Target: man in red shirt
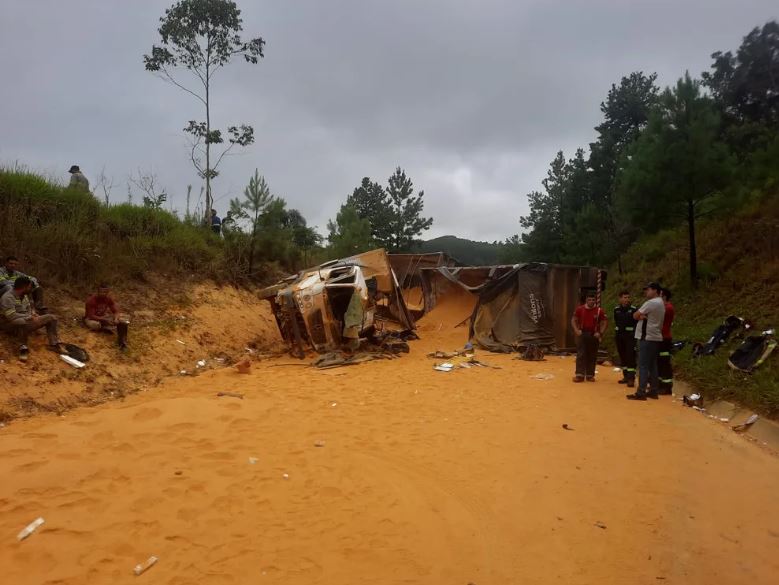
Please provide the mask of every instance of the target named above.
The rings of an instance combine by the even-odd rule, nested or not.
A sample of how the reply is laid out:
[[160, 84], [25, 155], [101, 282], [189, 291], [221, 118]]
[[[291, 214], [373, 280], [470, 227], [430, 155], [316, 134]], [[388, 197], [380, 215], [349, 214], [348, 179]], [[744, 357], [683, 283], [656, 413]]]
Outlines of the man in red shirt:
[[571, 321], [577, 340], [576, 374], [573, 381], [578, 383], [584, 381], [595, 382], [595, 370], [599, 345], [608, 323], [607, 315], [600, 307], [596, 306], [596, 297], [594, 293], [587, 293], [584, 305], [577, 307]]
[[110, 331], [116, 326], [118, 339], [118, 343], [121, 349], [125, 349], [127, 345], [128, 322], [120, 317], [119, 310], [115, 302], [110, 294], [110, 288], [105, 284], [100, 284], [96, 294], [91, 295], [86, 301], [84, 323], [90, 330], [97, 331]]
[[671, 357], [671, 351], [673, 343], [672, 334], [672, 326], [675, 314], [674, 307], [670, 301], [672, 297], [671, 291], [667, 288], [663, 288], [661, 294], [665, 307], [665, 313], [662, 328], [662, 334], [663, 340], [661, 343], [657, 362], [658, 366], [659, 388], [658, 394], [672, 394], [673, 382], [673, 371]]

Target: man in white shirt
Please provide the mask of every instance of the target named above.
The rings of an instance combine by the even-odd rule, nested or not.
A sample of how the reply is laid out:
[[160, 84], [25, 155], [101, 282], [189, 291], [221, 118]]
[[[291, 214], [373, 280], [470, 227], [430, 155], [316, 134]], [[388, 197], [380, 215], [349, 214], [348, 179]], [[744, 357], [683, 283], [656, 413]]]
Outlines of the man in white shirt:
[[648, 398], [658, 399], [659, 381], [657, 361], [661, 344], [663, 340], [662, 329], [665, 313], [665, 305], [661, 297], [662, 286], [655, 282], [650, 282], [644, 290], [646, 301], [634, 314], [636, 321], [635, 339], [638, 341], [639, 351], [638, 367], [639, 381], [637, 392], [627, 395], [627, 399], [644, 401]]

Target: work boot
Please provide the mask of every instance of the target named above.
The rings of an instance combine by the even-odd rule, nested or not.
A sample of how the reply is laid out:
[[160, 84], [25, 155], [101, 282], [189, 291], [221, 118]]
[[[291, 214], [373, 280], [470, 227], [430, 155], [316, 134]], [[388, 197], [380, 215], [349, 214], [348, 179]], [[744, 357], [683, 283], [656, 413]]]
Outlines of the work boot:
[[646, 393], [642, 392], [637, 392], [633, 394], [626, 395], [627, 400], [646, 401], [647, 397]]
[[27, 346], [25, 345], [21, 345], [19, 349], [19, 360], [22, 362], [27, 362], [29, 355], [29, 350]]
[[585, 378], [587, 382], [595, 382], [595, 378], [594, 376], [590, 376]]
[[117, 337], [119, 348], [124, 351], [127, 347], [128, 323], [124, 321], [117, 322]]
[[629, 382], [629, 380], [625, 378], [618, 380], [618, 383], [621, 384], [628, 384]]
[[635, 381], [632, 379], [628, 380], [626, 382], [627, 387], [632, 388], [636, 387], [635, 386]]
[[573, 382], [575, 383], [579, 383], [584, 382], [584, 376], [578, 375], [577, 375], [573, 378]]
[[647, 398], [653, 399], [654, 400], [658, 400], [659, 398], [659, 396], [657, 392], [656, 391], [654, 392], [649, 392], [646, 394]]

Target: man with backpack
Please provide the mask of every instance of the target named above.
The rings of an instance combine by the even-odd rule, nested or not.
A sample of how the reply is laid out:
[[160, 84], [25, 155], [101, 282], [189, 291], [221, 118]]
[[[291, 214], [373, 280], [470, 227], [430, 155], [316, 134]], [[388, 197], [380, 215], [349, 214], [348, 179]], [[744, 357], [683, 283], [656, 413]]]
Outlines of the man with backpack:
[[577, 383], [586, 381], [595, 382], [595, 370], [599, 345], [608, 323], [607, 315], [596, 303], [596, 293], [587, 293], [584, 304], [577, 307], [571, 321], [576, 336], [577, 344], [576, 370], [573, 381]]

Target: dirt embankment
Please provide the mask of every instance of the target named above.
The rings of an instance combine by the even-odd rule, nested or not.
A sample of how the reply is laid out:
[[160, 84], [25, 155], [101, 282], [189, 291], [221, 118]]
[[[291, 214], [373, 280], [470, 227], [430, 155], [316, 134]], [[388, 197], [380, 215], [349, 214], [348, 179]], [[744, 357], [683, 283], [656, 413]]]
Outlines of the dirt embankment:
[[41, 331], [31, 339], [31, 355], [27, 364], [18, 363], [14, 342], [5, 334], [0, 334], [0, 376], [3, 381], [3, 392], [0, 396], [0, 421], [45, 411], [59, 413], [79, 405], [92, 405], [153, 388], [169, 376], [193, 376], [213, 368], [228, 365], [245, 356], [251, 357], [281, 351], [280, 338], [268, 304], [249, 291], [205, 283], [192, 286], [156, 278], [146, 285], [125, 289], [115, 294], [121, 310], [130, 317], [130, 348], [125, 354], [117, 350], [114, 336], [87, 331], [81, 324], [84, 308], [81, 300], [62, 301], [66, 293], [48, 291], [52, 310], [60, 319], [60, 336], [63, 342], [73, 343], [86, 349], [91, 358], [86, 368], [78, 370], [60, 361], [56, 355], [45, 350], [45, 334]]

